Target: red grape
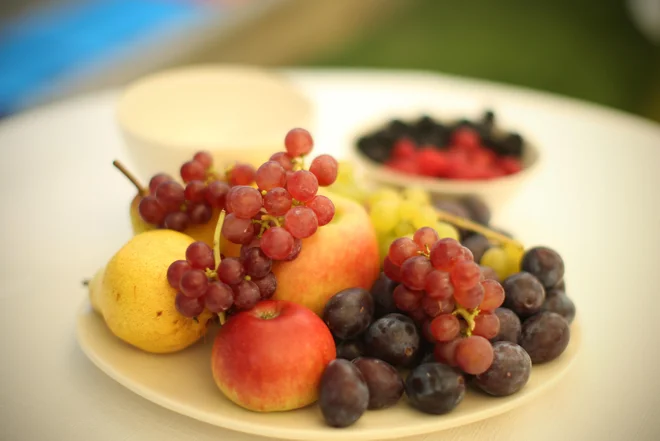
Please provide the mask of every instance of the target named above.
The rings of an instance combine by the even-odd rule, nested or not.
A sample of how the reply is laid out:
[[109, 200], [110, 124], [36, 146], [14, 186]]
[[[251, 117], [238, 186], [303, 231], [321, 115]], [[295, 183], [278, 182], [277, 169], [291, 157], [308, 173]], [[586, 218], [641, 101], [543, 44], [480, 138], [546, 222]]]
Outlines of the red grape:
[[430, 326], [431, 320], [427, 318], [423, 323], [421, 327], [422, 334], [426, 340], [426, 341], [430, 342], [434, 342], [436, 340], [433, 336], [430, 331]]
[[328, 186], [334, 183], [337, 177], [338, 171], [338, 164], [335, 158], [326, 154], [322, 154], [315, 158], [312, 162], [309, 169], [310, 172], [315, 175], [318, 181], [318, 185], [323, 186]]
[[192, 318], [197, 316], [204, 311], [204, 297], [194, 298], [188, 297], [179, 292], [175, 298], [175, 306], [178, 312], [185, 317]]
[[156, 190], [160, 184], [165, 182], [172, 181], [173, 181], [172, 177], [166, 174], [162, 173], [153, 176], [149, 182], [149, 186], [150, 194], [153, 195], [155, 194]]
[[164, 228], [182, 232], [188, 227], [190, 221], [188, 216], [185, 212], [175, 211], [177, 212], [172, 212], [166, 215], [163, 221], [163, 226]]
[[434, 243], [436, 243], [439, 239], [438, 233], [434, 229], [430, 227], [422, 227], [414, 233], [413, 239], [421, 251], [425, 251], [430, 250]]
[[321, 195], [317, 195], [310, 201], [306, 203], [307, 207], [313, 210], [317, 217], [318, 221], [318, 226], [322, 226], [326, 225], [333, 219], [335, 212], [335, 207], [333, 203], [330, 199], [325, 196]]
[[297, 238], [294, 238], [294, 243], [292, 251], [289, 254], [285, 259], [282, 260], [286, 261], [291, 261], [298, 257], [301, 251], [302, 247], [302, 240]]
[[422, 301], [422, 307], [426, 313], [427, 316], [432, 318], [437, 316], [441, 314], [447, 314], [453, 312], [455, 307], [455, 303], [453, 298], [443, 299], [442, 300], [429, 297], [426, 295]]
[[206, 190], [205, 195], [206, 200], [212, 207], [220, 209], [224, 208], [227, 194], [229, 192], [230, 188], [228, 184], [222, 181], [214, 181], [209, 183]]
[[153, 196], [146, 196], [141, 199], [138, 205], [138, 211], [142, 219], [146, 222], [150, 224], [159, 225], [163, 220], [166, 214], [164, 208], [158, 203], [157, 199]]
[[216, 313], [227, 311], [233, 304], [233, 292], [230, 286], [221, 282], [216, 281], [209, 283], [204, 296], [205, 307], [211, 312]]
[[481, 312], [475, 319], [475, 327], [473, 331], [472, 330], [473, 335], [478, 335], [483, 337], [489, 340], [495, 337], [499, 332], [500, 326], [500, 322], [498, 316], [492, 313], [486, 312]]
[[451, 298], [454, 292], [454, 288], [451, 282], [449, 273], [444, 271], [434, 270], [427, 275], [425, 285], [425, 290], [429, 297], [437, 299], [447, 299]]
[[183, 294], [188, 297], [195, 298], [203, 296], [208, 286], [208, 279], [204, 271], [197, 269], [192, 269], [183, 274], [180, 281], [180, 289]]
[[318, 227], [318, 220], [314, 211], [309, 208], [301, 206], [295, 206], [287, 212], [284, 218], [284, 226], [291, 235], [296, 238], [303, 239], [312, 236], [316, 231]]
[[396, 307], [402, 311], [406, 311], [407, 312], [412, 311], [420, 307], [421, 301], [424, 295], [423, 291], [416, 291], [408, 289], [405, 285], [398, 285], [394, 290], [392, 295], [395, 303]]
[[458, 345], [463, 339], [459, 337], [451, 341], [444, 343], [437, 343], [434, 349], [434, 357], [437, 361], [448, 365], [453, 367], [457, 366], [456, 359], [456, 349]]
[[183, 187], [178, 183], [174, 181], [168, 181], [159, 185], [155, 193], [156, 198], [159, 204], [168, 211], [179, 210], [185, 200], [185, 192]]
[[222, 259], [217, 269], [218, 278], [223, 282], [229, 285], [235, 285], [241, 282], [245, 276], [245, 271], [243, 265], [238, 258], [231, 257]]
[[258, 287], [253, 281], [244, 280], [233, 287], [234, 297], [234, 304], [238, 310], [246, 310], [254, 307], [260, 299], [260, 292]]
[[256, 183], [260, 190], [268, 191], [276, 187], [284, 187], [286, 180], [286, 171], [277, 161], [268, 161], [261, 165], [257, 170], [255, 176]]
[[254, 181], [255, 175], [255, 171], [253, 167], [249, 164], [245, 164], [237, 163], [231, 170], [228, 175], [228, 180], [232, 186], [241, 185], [250, 185]]
[[432, 246], [430, 254], [430, 259], [434, 268], [444, 271], [450, 271], [452, 268], [456, 260], [460, 259], [462, 255], [462, 248], [463, 248], [459, 242], [451, 238], [445, 238], [439, 240]]
[[458, 336], [460, 329], [460, 324], [458, 318], [451, 314], [441, 314], [433, 319], [430, 325], [430, 331], [437, 342], [448, 342], [454, 339]]
[[317, 178], [313, 174], [306, 170], [300, 170], [293, 173], [287, 180], [286, 187], [293, 198], [301, 202], [306, 202], [312, 199], [316, 194], [318, 190], [318, 183]]
[[254, 225], [251, 219], [243, 219], [236, 217], [234, 213], [230, 213], [225, 218], [222, 227], [222, 235], [231, 242], [238, 244], [247, 244], [252, 240], [255, 234]]
[[429, 259], [424, 256], [415, 256], [406, 260], [401, 266], [401, 282], [411, 289], [418, 290], [423, 290], [425, 286], [426, 277], [433, 269], [429, 260]]
[[185, 188], [184, 193], [185, 199], [192, 202], [199, 203], [205, 201], [206, 197], [206, 185], [203, 181], [197, 180], [193, 180], [188, 183]]
[[417, 256], [419, 249], [416, 243], [412, 239], [405, 237], [394, 240], [390, 245], [388, 255], [391, 261], [398, 266], [400, 266], [408, 259], [414, 256]]
[[474, 309], [480, 305], [484, 297], [484, 289], [479, 283], [473, 287], [467, 290], [455, 290], [454, 294], [454, 298], [456, 302], [465, 308], [470, 309]]
[[211, 167], [213, 163], [213, 159], [210, 153], [209, 153], [205, 151], [200, 151], [196, 153], [195, 153], [193, 157], [193, 160], [199, 163], [203, 166], [205, 170]]
[[483, 337], [474, 335], [463, 339], [457, 346], [455, 353], [456, 363], [460, 369], [469, 374], [478, 375], [486, 371], [492, 364], [494, 355], [491, 343]]
[[313, 145], [313, 140], [311, 135], [307, 130], [300, 128], [296, 128], [289, 131], [286, 135], [284, 140], [284, 144], [289, 156], [294, 157], [303, 156], [311, 152]]
[[261, 237], [260, 246], [265, 255], [275, 260], [282, 260], [288, 258], [294, 247], [294, 239], [290, 233], [285, 229], [281, 227], [272, 227], [267, 229]]
[[385, 257], [383, 264], [383, 271], [386, 276], [390, 279], [395, 282], [401, 282], [401, 268], [390, 261], [389, 257]]
[[479, 283], [481, 275], [481, 271], [478, 264], [468, 260], [462, 260], [457, 262], [456, 262], [450, 273], [451, 281], [455, 288], [455, 289], [465, 291], [472, 288]]
[[411, 311], [407, 312], [408, 317], [409, 317], [414, 320], [417, 324], [421, 326], [427, 318], [427, 316], [423, 308], [421, 306]]
[[187, 271], [192, 269], [192, 266], [185, 260], [176, 260], [168, 267], [167, 276], [168, 283], [174, 288], [178, 290], [180, 286], [180, 281], [183, 274]]
[[266, 256], [264, 252], [259, 247], [253, 247], [246, 252], [244, 258], [241, 259], [247, 275], [253, 278], [260, 278], [264, 277], [271, 272], [272, 260]]
[[503, 304], [505, 297], [505, 293], [501, 284], [495, 280], [488, 279], [482, 281], [481, 284], [484, 289], [484, 297], [479, 307], [483, 311], [493, 311], [498, 308]]
[[206, 168], [202, 164], [198, 162], [193, 160], [185, 163], [181, 166], [180, 173], [183, 180], [186, 183], [194, 180], [198, 180], [203, 181], [206, 177]]
[[212, 218], [213, 214], [212, 209], [209, 205], [203, 203], [191, 206], [187, 210], [192, 224], [196, 224], [198, 225], [205, 224]]
[[232, 213], [237, 217], [244, 219], [250, 219], [256, 215], [263, 205], [263, 198], [257, 189], [249, 186], [235, 186], [228, 195], [226, 201], [226, 205], [231, 207]]
[[472, 252], [469, 248], [465, 247], [462, 247], [460, 251], [460, 256], [459, 260], [463, 260], [467, 261], [474, 262], [474, 256]]
[[209, 245], [201, 241], [196, 241], [189, 245], [185, 253], [187, 261], [191, 264], [193, 268], [205, 270], [206, 268], [213, 269], [215, 268], [215, 263], [213, 251]]
[[254, 237], [250, 243], [242, 245], [240, 251], [240, 260], [243, 261], [247, 255], [248, 251], [252, 248], [259, 247], [260, 245], [260, 238], [258, 237]]
[[277, 152], [270, 157], [270, 160], [273, 161], [277, 162], [283, 167], [285, 171], [291, 171], [293, 168], [293, 164], [290, 156], [285, 152]]
[[268, 191], [263, 198], [263, 204], [268, 213], [274, 216], [283, 216], [291, 208], [292, 202], [292, 198], [288, 191], [281, 187], [277, 187]]
[[268, 273], [265, 277], [258, 279], [251, 279], [257, 286], [259, 288], [261, 300], [263, 300], [271, 298], [275, 292], [277, 287], [277, 282], [276, 278], [273, 273]]
[[492, 268], [487, 266], [480, 265], [481, 273], [481, 279], [484, 280], [492, 280], [500, 282], [499, 281], [499, 276], [498, 276], [496, 271]]

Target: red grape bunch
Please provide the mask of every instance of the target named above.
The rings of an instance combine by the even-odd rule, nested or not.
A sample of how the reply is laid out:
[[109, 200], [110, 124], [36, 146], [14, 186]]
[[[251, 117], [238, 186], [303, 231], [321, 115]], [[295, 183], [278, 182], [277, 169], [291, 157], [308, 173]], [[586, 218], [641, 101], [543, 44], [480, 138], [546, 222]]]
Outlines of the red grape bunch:
[[269, 259], [280, 261], [289, 261], [295, 259], [301, 251], [302, 240], [313, 235], [319, 227], [327, 224], [334, 218], [335, 206], [327, 196], [317, 195], [318, 187], [331, 185], [337, 179], [338, 163], [331, 155], [320, 155], [312, 161], [308, 170], [304, 170], [304, 157], [310, 153], [313, 147], [313, 140], [309, 132], [303, 129], [293, 129], [287, 133], [284, 142], [287, 152], [277, 152], [256, 170], [255, 179], [257, 188], [246, 185], [238, 185], [231, 188], [226, 195], [226, 215], [222, 228], [222, 235], [231, 242], [250, 248], [257, 247]]
[[183, 232], [190, 224], [205, 224], [212, 218], [214, 209], [220, 210], [224, 209], [226, 196], [232, 185], [247, 185], [254, 181], [255, 170], [248, 164], [236, 164], [226, 174], [226, 181], [222, 180], [214, 170], [212, 157], [208, 152], [200, 151], [195, 154], [191, 160], [183, 164], [180, 170], [180, 174], [183, 185], [167, 174], [160, 173], [152, 177], [149, 183], [149, 194], [143, 197], [138, 206], [139, 215], [146, 222], [159, 227]]
[[212, 313], [220, 313], [229, 311], [250, 309], [256, 305], [258, 301], [270, 298], [274, 294], [277, 284], [275, 276], [271, 272], [272, 260], [264, 255], [258, 247], [242, 248], [240, 258], [225, 258], [216, 266], [212, 249], [203, 242], [193, 242], [186, 250], [185, 260], [177, 260], [170, 265], [167, 272], [168, 283], [174, 288], [178, 290], [175, 300], [176, 309], [185, 317], [196, 317], [206, 309]]
[[466, 373], [475, 375], [485, 372], [493, 361], [493, 349], [489, 340], [497, 335], [500, 325], [498, 317], [492, 312], [504, 302], [504, 290], [498, 281], [486, 278], [481, 268], [474, 260], [471, 251], [452, 238], [439, 239], [437, 232], [428, 226], [416, 231], [413, 238], [403, 237], [393, 241], [384, 262], [384, 272], [392, 280], [401, 284], [392, 293], [396, 306], [422, 325], [425, 336], [429, 341], [436, 344], [435, 353], [436, 360], [459, 368]]

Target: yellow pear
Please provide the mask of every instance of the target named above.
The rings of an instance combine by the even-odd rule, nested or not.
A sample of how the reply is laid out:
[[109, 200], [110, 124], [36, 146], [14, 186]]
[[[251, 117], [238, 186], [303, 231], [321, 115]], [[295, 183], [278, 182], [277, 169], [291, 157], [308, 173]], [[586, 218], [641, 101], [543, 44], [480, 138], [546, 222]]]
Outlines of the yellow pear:
[[90, 281], [88, 285], [91, 306], [94, 311], [102, 315], [101, 304], [101, 298], [102, 284], [105, 268], [103, 267], [96, 272]]
[[[180, 232], [162, 229], [144, 232], [136, 235], [114, 255], [101, 275], [101, 290], [98, 296], [98, 305], [105, 321], [112, 333], [122, 340], [145, 351], [155, 353], [170, 353], [184, 349], [199, 340], [206, 333], [207, 321], [213, 316], [207, 310], [195, 319], [183, 317], [175, 308], [176, 290], [171, 287], [167, 280], [167, 269], [173, 261], [185, 258], [185, 250], [195, 239]], [[95, 297], [94, 290], [90, 296]]]

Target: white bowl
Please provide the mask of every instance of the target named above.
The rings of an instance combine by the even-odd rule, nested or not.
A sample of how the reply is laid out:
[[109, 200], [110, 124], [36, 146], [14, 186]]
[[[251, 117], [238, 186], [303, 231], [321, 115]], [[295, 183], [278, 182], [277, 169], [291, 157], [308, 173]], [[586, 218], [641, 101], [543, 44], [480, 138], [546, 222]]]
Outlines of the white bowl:
[[[528, 134], [522, 134], [524, 141], [524, 149], [522, 159], [522, 170], [517, 173], [492, 179], [475, 181], [428, 177], [402, 173], [384, 166], [368, 157], [357, 148], [357, 142], [362, 136], [372, 133], [381, 128], [393, 118], [389, 113], [388, 116], [370, 120], [351, 130], [349, 139], [352, 156], [366, 179], [379, 186], [402, 187], [422, 187], [434, 196], [444, 198], [454, 198], [470, 195], [478, 196], [494, 208], [503, 204], [510, 198], [515, 195], [516, 191], [523, 186], [525, 182], [538, 168], [541, 157], [539, 150], [534, 142], [530, 140]], [[399, 115], [393, 117], [408, 121], [427, 115], [440, 121], [452, 121], [444, 115], [440, 116], [428, 112], [412, 113], [408, 110]], [[515, 127], [507, 127], [497, 126], [499, 130], [509, 131], [516, 131]], [[466, 117], [466, 115], [455, 115], [453, 120], [457, 120]]]
[[124, 91], [117, 106], [117, 120], [126, 145], [128, 158], [138, 175], [146, 178], [163, 171], [176, 177], [182, 164], [190, 159], [195, 152], [201, 150], [210, 151], [217, 165], [228, 165], [238, 161], [259, 165], [276, 151], [284, 149], [283, 142], [286, 132], [295, 127], [303, 127], [313, 132], [313, 106], [306, 96], [286, 79], [276, 73], [261, 69], [241, 66], [203, 65], [172, 69], [146, 76], [129, 85]]

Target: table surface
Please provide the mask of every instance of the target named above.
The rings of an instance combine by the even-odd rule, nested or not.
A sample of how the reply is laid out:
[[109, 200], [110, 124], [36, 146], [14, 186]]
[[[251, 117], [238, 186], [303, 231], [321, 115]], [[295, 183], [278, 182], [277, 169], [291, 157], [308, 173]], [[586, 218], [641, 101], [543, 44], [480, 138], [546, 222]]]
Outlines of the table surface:
[[[325, 71], [285, 71], [316, 102], [318, 123], [314, 130], [320, 151], [347, 158], [347, 133], [356, 122], [388, 111], [440, 109], [448, 114], [478, 115], [485, 106], [495, 109], [501, 122], [532, 136], [542, 149], [543, 162], [538, 171], [508, 204], [497, 208], [493, 222], [515, 233], [526, 245], [545, 244], [556, 248], [566, 260], [568, 294], [575, 300], [584, 332], [583, 346], [574, 367], [559, 385], [527, 406], [479, 423], [408, 440], [614, 440], [656, 440], [660, 438], [660, 380], [656, 368], [660, 359], [660, 322], [656, 320], [658, 291], [655, 272], [660, 262], [660, 126], [635, 117], [567, 99], [499, 85], [415, 72]], [[110, 165], [114, 158], [126, 158], [113, 115], [117, 91], [109, 91], [61, 102], [0, 123], [0, 150], [3, 154], [0, 190], [5, 206], [0, 234], [2, 279], [0, 333], [0, 440], [178, 440], [182, 439], [242, 441], [262, 439], [201, 423], [164, 409], [128, 391], [93, 366], [78, 348], [74, 332], [76, 312], [87, 294], [80, 281], [92, 275], [131, 236], [127, 209], [134, 190]]]

